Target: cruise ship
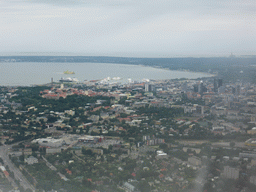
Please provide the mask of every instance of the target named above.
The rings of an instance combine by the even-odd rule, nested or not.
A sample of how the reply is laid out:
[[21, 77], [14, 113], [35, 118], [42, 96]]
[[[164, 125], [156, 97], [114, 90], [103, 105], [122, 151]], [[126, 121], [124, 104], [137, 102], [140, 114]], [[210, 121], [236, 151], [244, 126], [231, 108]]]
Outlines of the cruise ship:
[[78, 82], [78, 79], [77, 78], [73, 78], [70, 77], [66, 78], [62, 78], [59, 80], [61, 83], [66, 82], [71, 82], [69, 83], [74, 82]]

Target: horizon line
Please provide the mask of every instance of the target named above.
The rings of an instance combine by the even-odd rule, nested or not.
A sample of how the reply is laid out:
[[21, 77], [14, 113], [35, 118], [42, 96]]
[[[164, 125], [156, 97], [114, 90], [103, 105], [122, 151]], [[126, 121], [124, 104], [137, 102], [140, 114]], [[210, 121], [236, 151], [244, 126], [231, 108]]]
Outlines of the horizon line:
[[165, 54], [156, 56], [158, 55], [152, 56], [146, 55], [140, 54], [142, 55], [133, 55], [129, 53], [110, 54], [104, 55], [106, 54], [97, 54], [87, 53], [89, 54], [82, 53], [62, 52], [4, 52], [0, 53], [0, 57], [9, 57], [26, 56], [30, 57], [31, 56], [43, 56], [48, 57], [46, 56], [67, 57], [107, 57], [126, 58], [175, 58], [235, 58], [248, 57], [252, 57], [250, 58], [256, 57], [256, 54], [245, 54], [237, 55], [232, 52], [231, 54], [227, 55], [200, 55], [176, 55], [170, 56]]

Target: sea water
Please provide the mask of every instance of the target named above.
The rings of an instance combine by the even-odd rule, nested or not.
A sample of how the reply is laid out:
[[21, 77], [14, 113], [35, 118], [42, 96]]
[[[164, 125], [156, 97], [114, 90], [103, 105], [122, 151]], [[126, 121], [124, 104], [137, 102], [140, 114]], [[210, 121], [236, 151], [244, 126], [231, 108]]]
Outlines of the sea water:
[[[151, 79], [158, 80], [169, 79], [184, 78], [193, 79], [201, 77], [206, 77], [211, 75], [204, 73], [200, 73], [180, 71], [174, 71], [170, 70], [139, 65], [118, 64], [102, 63], [76, 63], [40, 62], [0, 62], [0, 86], [26, 86], [50, 83], [52, 77], [54, 82], [58, 82], [62, 78], [69, 78], [67, 77], [75, 78], [79, 80], [79, 82], [83, 82], [86, 80], [101, 80], [106, 78], [111, 79], [115, 78], [115, 82], [128, 83], [128, 78], [131, 81], [141, 81], [144, 79]], [[67, 70], [76, 72], [74, 74], [63, 74]]]

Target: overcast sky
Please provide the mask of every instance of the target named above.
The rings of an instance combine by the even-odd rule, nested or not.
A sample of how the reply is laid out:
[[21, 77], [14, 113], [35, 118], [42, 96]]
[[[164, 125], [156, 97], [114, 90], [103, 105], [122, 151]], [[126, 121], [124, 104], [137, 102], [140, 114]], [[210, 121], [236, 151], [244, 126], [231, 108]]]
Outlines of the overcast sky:
[[3, 55], [7, 53], [38, 53], [48, 54], [48, 53], [81, 55], [155, 57], [196, 56], [228, 56], [232, 52], [236, 55], [247, 55], [256, 54], [256, 0], [155, 0], [0, 0], [0, 54]]

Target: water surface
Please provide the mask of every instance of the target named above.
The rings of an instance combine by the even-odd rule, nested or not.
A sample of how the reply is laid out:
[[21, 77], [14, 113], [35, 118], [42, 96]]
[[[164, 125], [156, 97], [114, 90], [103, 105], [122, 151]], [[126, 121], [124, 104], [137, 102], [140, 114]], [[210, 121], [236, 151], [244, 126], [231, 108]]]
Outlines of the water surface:
[[[187, 78], [192, 79], [196, 78], [210, 76], [204, 73], [199, 73], [178, 71], [174, 71], [163, 69], [150, 67], [139, 65], [116, 64], [94, 63], [56, 63], [50, 62], [46, 63], [36, 62], [0, 62], [0, 85], [5, 86], [12, 86], [16, 85], [27, 86], [35, 84], [43, 84], [51, 82], [51, 77], [56, 82], [62, 78], [73, 77], [77, 78], [81, 83], [85, 80], [97, 80], [107, 78], [120, 77], [122, 83], [127, 83], [129, 78], [135, 81], [140, 81], [143, 79], [153, 79], [157, 80], [164, 79]], [[74, 75], [66, 74], [62, 73], [67, 70], [76, 72]]]

